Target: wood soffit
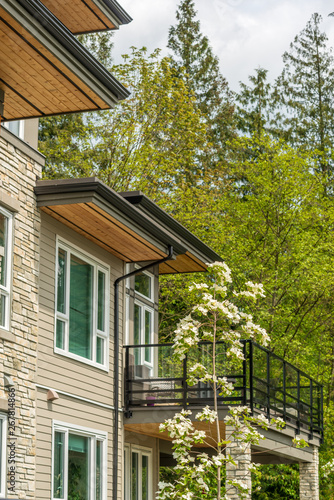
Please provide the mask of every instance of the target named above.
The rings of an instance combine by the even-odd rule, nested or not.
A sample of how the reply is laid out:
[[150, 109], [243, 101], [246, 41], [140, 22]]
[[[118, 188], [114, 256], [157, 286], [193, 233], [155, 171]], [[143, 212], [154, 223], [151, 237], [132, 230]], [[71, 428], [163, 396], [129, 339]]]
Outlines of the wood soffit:
[[105, 30], [115, 29], [115, 24], [105, 15], [101, 11], [94, 2], [87, 0], [84, 2], [81, 0], [60, 0], [56, 2], [53, 0], [42, 0], [44, 5], [74, 34], [93, 32]]
[[[174, 247], [176, 258], [159, 266], [159, 274], [170, 274], [206, 271], [207, 265], [187, 249], [184, 243], [179, 241], [177, 235], [171, 235], [162, 228], [158, 227], [157, 223], [141, 213], [129, 203], [101, 183], [96, 183], [112, 193], [115, 200], [114, 204], [93, 191], [81, 192], [77, 191], [62, 193], [63, 182], [39, 181], [35, 189], [38, 207], [47, 214], [106, 250], [125, 262], [141, 262], [159, 260], [167, 255], [167, 245], [170, 244]], [[52, 189], [47, 193], [49, 187]], [[119, 200], [120, 205], [116, 206]]]
[[68, 29], [74, 34], [79, 34], [102, 31], [106, 30], [117, 29], [119, 25], [129, 21], [119, 18], [106, 4], [103, 0], [42, 0], [42, 2]]
[[43, 211], [61, 222], [78, 233], [84, 236], [120, 259], [125, 262], [135, 262], [157, 260], [167, 256], [164, 252], [145, 239], [123, 223], [100, 210], [98, 206], [93, 203], [80, 203], [69, 205], [59, 205], [47, 207], [40, 207]]
[[[165, 440], [172, 441], [172, 438], [169, 437], [167, 432], [159, 432], [160, 423], [152, 422], [147, 423], [135, 424], [131, 424], [125, 423], [124, 428], [126, 431], [133, 432], [151, 437]], [[195, 429], [206, 432], [206, 439], [204, 443], [196, 445], [196, 448], [206, 448], [211, 446], [215, 447], [217, 442], [217, 431], [216, 424], [210, 424], [210, 423], [194, 421], [193, 424]], [[221, 439], [225, 439], [225, 430], [226, 428], [224, 422], [220, 420], [219, 424], [220, 430], [220, 435]]]
[[[62, 44], [60, 34], [58, 40], [51, 34], [28, 12], [12, 0], [0, 0], [0, 89], [5, 92], [3, 120], [11, 120], [93, 110], [107, 109], [120, 99], [124, 98], [128, 94], [125, 88], [81, 47], [73, 35], [66, 30], [66, 43]], [[53, 28], [61, 24], [52, 16]], [[73, 51], [80, 55], [81, 61], [73, 56]], [[83, 64], [87, 55], [87, 65]]]

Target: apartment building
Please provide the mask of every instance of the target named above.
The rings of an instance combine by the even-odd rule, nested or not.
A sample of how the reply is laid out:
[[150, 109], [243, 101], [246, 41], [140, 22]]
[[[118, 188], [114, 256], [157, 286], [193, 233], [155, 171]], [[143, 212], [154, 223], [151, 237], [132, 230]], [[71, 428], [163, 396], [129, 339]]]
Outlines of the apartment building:
[[[159, 434], [158, 425], [181, 407], [196, 408], [213, 400], [208, 387], [188, 388], [186, 380], [187, 366], [170, 366], [171, 346], [158, 344], [158, 295], [159, 275], [204, 272], [208, 263], [222, 258], [140, 192], [116, 193], [95, 178], [41, 181], [44, 158], [37, 150], [37, 118], [56, 114], [106, 109], [128, 96], [128, 91], [79, 44], [73, 34], [118, 28], [132, 20], [115, 0], [0, 0], [0, 112], [3, 125], [0, 132], [0, 439], [0, 498], [86, 500], [153, 500], [157, 488], [160, 465], [174, 465], [169, 437]], [[262, 445], [247, 452], [243, 462], [281, 463], [300, 462], [301, 498], [318, 498], [317, 454], [322, 435], [322, 403], [320, 386], [293, 366], [252, 343], [244, 341], [245, 361], [242, 374], [233, 374], [237, 381], [234, 400], [219, 400], [222, 431], [228, 404], [247, 404], [254, 412], [283, 416], [287, 427], [281, 431], [269, 430]], [[296, 432], [309, 442], [310, 447], [302, 451], [291, 446]], [[239, 474], [238, 467], [227, 471], [228, 479]], [[240, 450], [232, 446], [232, 452], [240, 455]]]

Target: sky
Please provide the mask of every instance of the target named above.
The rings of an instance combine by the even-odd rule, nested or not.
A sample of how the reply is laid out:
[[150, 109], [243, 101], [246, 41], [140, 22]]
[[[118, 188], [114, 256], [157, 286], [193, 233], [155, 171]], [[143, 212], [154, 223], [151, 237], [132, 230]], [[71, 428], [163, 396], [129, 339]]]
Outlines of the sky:
[[[233, 90], [239, 91], [239, 81], [247, 83], [249, 75], [253, 74], [256, 68], [262, 67], [268, 70], [268, 80], [273, 81], [282, 71], [282, 56], [298, 33], [303, 29], [313, 13], [318, 12], [324, 18], [320, 29], [326, 32], [329, 39], [329, 46], [334, 46], [334, 18], [327, 15], [334, 11], [334, 0], [194, 0], [201, 26], [201, 32], [209, 38], [214, 54], [219, 57], [221, 71]], [[169, 27], [176, 22], [175, 13], [180, 0], [118, 0], [122, 6], [133, 19], [132, 23], [123, 26], [115, 33], [113, 54], [115, 63], [121, 62], [121, 54], [129, 52], [130, 46], [147, 47], [150, 52], [159, 47], [164, 55], [168, 55], [167, 42]]]

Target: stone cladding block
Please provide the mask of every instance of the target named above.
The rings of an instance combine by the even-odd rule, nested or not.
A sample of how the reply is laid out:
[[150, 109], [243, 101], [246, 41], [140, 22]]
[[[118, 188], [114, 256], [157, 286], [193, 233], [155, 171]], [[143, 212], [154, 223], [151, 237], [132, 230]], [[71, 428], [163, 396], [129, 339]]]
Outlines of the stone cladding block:
[[[236, 439], [233, 433], [235, 429], [231, 426], [226, 426], [226, 439], [231, 441], [231, 443], [227, 445], [226, 454], [230, 455], [236, 464], [228, 463], [226, 465], [226, 494], [225, 498], [229, 500], [238, 500], [243, 497], [246, 500], [251, 500], [251, 473], [250, 469], [251, 461], [251, 450], [250, 445], [245, 445]], [[241, 495], [238, 489], [230, 484], [231, 481], [238, 481], [247, 487], [248, 492], [241, 497]]]
[[310, 499], [315, 500], [319, 500], [319, 464], [318, 447], [314, 446], [313, 449], [313, 461], [309, 463], [299, 463], [300, 483], [300, 500], [305, 500]]
[[[0, 186], [3, 196], [10, 197], [19, 208], [14, 214], [11, 307], [10, 331], [15, 341], [6, 340], [0, 336], [0, 395], [8, 398], [8, 392], [4, 387], [3, 373], [9, 374], [14, 382], [15, 398], [15, 486], [13, 490], [7, 489], [6, 497], [35, 500], [35, 479], [36, 419], [35, 382], [37, 353], [38, 297], [39, 258], [40, 246], [40, 214], [36, 204], [34, 188], [37, 177], [41, 177], [43, 160], [37, 161], [38, 153], [34, 152], [29, 157], [29, 147], [23, 144], [21, 150], [17, 139], [15, 146], [0, 136]], [[8, 447], [12, 437], [8, 434]]]

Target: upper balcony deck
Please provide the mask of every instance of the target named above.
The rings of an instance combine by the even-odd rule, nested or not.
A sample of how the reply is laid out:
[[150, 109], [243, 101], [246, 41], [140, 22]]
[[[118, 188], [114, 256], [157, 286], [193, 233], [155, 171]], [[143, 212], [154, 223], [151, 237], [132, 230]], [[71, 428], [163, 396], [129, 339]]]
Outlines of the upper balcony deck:
[[[321, 439], [323, 432], [323, 399], [322, 386], [306, 374], [285, 360], [250, 340], [243, 340], [244, 361], [236, 368], [227, 357], [224, 343], [220, 342], [216, 344], [216, 368], [218, 377], [226, 377], [235, 386], [232, 393], [229, 397], [218, 396], [218, 407], [222, 410], [234, 405], [244, 405], [249, 407], [253, 413], [263, 413], [268, 419], [280, 417], [297, 432], [307, 433], [310, 440], [315, 435]], [[145, 410], [145, 423], [149, 417], [147, 413], [157, 408], [178, 411], [182, 408], [202, 407], [206, 405], [213, 406], [213, 391], [210, 385], [201, 382], [192, 386], [188, 385], [187, 380], [190, 367], [197, 362], [210, 368], [212, 361], [212, 343], [202, 342], [197, 347], [192, 349], [183, 362], [175, 362], [172, 344], [129, 345], [125, 347], [125, 414], [127, 418], [137, 409]]]

